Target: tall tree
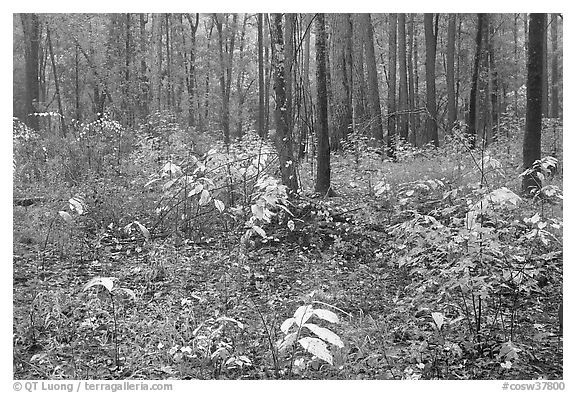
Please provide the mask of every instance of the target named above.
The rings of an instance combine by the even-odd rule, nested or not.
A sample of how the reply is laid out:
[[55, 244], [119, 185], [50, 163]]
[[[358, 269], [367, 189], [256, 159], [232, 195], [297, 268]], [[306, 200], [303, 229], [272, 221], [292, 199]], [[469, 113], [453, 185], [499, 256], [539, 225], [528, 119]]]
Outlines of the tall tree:
[[139, 49], [140, 61], [139, 84], [139, 94], [138, 103], [139, 101], [140, 115], [143, 117], [147, 117], [149, 110], [148, 106], [149, 84], [146, 57], [148, 49], [147, 44], [147, 40], [146, 25], [148, 21], [148, 14], [139, 14]]
[[[544, 35], [546, 19], [546, 14], [530, 14], [528, 46], [527, 81], [526, 123], [523, 144], [523, 163], [524, 169], [531, 168], [534, 162], [541, 158], [541, 139], [542, 117], [542, 91], [544, 64], [543, 65], [544, 41]], [[530, 195], [531, 191], [540, 187], [541, 183], [540, 179], [534, 175], [522, 177], [522, 191], [524, 195]]]
[[38, 111], [37, 106], [39, 102], [40, 95], [39, 76], [39, 69], [40, 35], [40, 24], [38, 15], [33, 13], [20, 15], [23, 27], [25, 43], [25, 83], [26, 87], [25, 92], [25, 114], [26, 112], [25, 122], [31, 129], [39, 130], [39, 118], [34, 114]]
[[544, 117], [549, 117], [549, 100], [548, 71], [548, 41], [547, 37], [548, 27], [548, 17], [546, 13], [545, 15], [543, 37], [543, 64], [542, 95], [542, 112]]
[[199, 23], [199, 13], [196, 13], [194, 17], [190, 14], [185, 14], [190, 27], [190, 46], [189, 55], [185, 57], [185, 67], [187, 72], [185, 77], [187, 90], [188, 102], [188, 124], [192, 126], [196, 125], [196, 114], [197, 110], [196, 105], [197, 94], [196, 71], [196, 34]]
[[294, 64], [295, 56], [294, 35], [296, 19], [296, 14], [292, 13], [286, 13], [285, 16], [286, 25], [285, 32], [284, 46], [285, 56], [285, 76], [286, 106], [288, 126], [292, 134], [293, 124], [293, 82]]
[[485, 19], [485, 14], [479, 13], [477, 17], [476, 44], [476, 49], [474, 59], [473, 72], [472, 77], [469, 104], [469, 109], [467, 129], [467, 133], [472, 147], [474, 147], [476, 142], [477, 110], [477, 94], [480, 65], [482, 54], [482, 42]]
[[417, 53], [415, 50], [415, 23], [413, 12], [410, 16], [410, 27], [408, 37], [408, 62], [407, 66], [408, 70], [408, 106], [410, 111], [409, 122], [409, 131], [408, 140], [412, 145], [416, 145], [416, 137], [417, 121], [416, 106], [417, 84]]
[[355, 128], [366, 120], [366, 113], [367, 109], [366, 96], [367, 87], [364, 72], [364, 30], [362, 16], [362, 14], [352, 14], [352, 90], [353, 114], [353, 120]]
[[366, 56], [367, 76], [368, 106], [370, 117], [369, 122], [370, 120], [371, 137], [378, 141], [383, 141], [382, 116], [381, 112], [379, 88], [374, 45], [374, 36], [373, 27], [370, 14], [368, 13], [362, 15], [362, 23], [365, 29], [364, 39], [364, 47]]
[[428, 13], [424, 15], [425, 38], [426, 46], [426, 88], [427, 94], [426, 107], [427, 111], [426, 124], [426, 133], [425, 142], [432, 142], [437, 148], [439, 144], [437, 122], [436, 96], [435, 75], [436, 49], [436, 32], [434, 30], [433, 14]]
[[292, 130], [288, 127], [289, 123], [286, 107], [285, 61], [284, 50], [284, 38], [283, 31], [282, 14], [272, 14], [271, 37], [272, 35], [272, 64], [274, 72], [275, 113], [276, 132], [274, 140], [279, 157], [281, 173], [283, 184], [287, 186], [291, 193], [296, 193], [298, 188], [297, 176], [293, 154], [293, 142]]
[[225, 32], [222, 18], [227, 22], [229, 15], [215, 14], [213, 16], [218, 35], [219, 54], [220, 66], [220, 72], [219, 76], [222, 104], [221, 122], [225, 144], [228, 145], [230, 141], [230, 98], [232, 73], [233, 57], [235, 42], [236, 32], [237, 14], [233, 14], [232, 21], [232, 27], [227, 24]]
[[559, 118], [559, 84], [558, 61], [559, 54], [558, 53], [558, 14], [552, 14], [551, 27], [551, 43], [552, 47], [551, 72], [551, 112], [550, 114], [552, 118]]
[[47, 40], [51, 62], [54, 80], [56, 97], [57, 97], [58, 106], [60, 118], [60, 125], [63, 138], [67, 136], [67, 132], [66, 121], [63, 110], [62, 101], [60, 91], [59, 77], [57, 71], [56, 63], [54, 55], [53, 47], [51, 38], [50, 29], [51, 28], [47, 27], [46, 32], [47, 36]]
[[239, 53], [239, 64], [237, 74], [236, 92], [238, 97], [237, 125], [236, 130], [236, 135], [238, 138], [242, 138], [243, 132], [243, 115], [244, 103], [251, 84], [243, 91], [244, 80], [246, 71], [246, 67], [244, 59], [244, 52], [247, 21], [249, 17], [245, 12], [243, 19], [242, 27], [240, 36]]
[[348, 75], [351, 70], [350, 60], [348, 54], [351, 49], [349, 40], [351, 35], [350, 14], [334, 14], [333, 19], [333, 55], [332, 59], [333, 71], [332, 81], [333, 101], [334, 125], [330, 143], [331, 150], [336, 150], [340, 149], [340, 141], [346, 138], [352, 123], [352, 114], [351, 89]]
[[489, 18], [489, 28], [487, 40], [488, 48], [487, 53], [489, 60], [488, 68], [489, 72], [488, 90], [490, 106], [490, 115], [489, 128], [490, 132], [488, 136], [487, 142], [496, 141], [498, 137], [500, 108], [499, 95], [498, 70], [496, 64], [496, 49], [494, 43], [497, 34], [494, 18]]
[[398, 108], [399, 112], [398, 121], [398, 129], [399, 137], [405, 141], [408, 141], [408, 114], [407, 114], [409, 106], [408, 101], [408, 70], [406, 52], [407, 52], [406, 41], [406, 19], [405, 14], [402, 13], [398, 15], [398, 43], [399, 89]]
[[455, 52], [456, 30], [456, 14], [449, 14], [448, 29], [446, 63], [447, 96], [448, 127], [450, 130], [454, 125], [457, 118], [455, 82], [455, 74], [454, 70], [455, 62]]
[[328, 97], [326, 76], [327, 72], [326, 57], [326, 42], [325, 19], [324, 14], [321, 13], [316, 15], [316, 67], [317, 89], [317, 100], [318, 116], [316, 130], [318, 147], [317, 150], [317, 173], [315, 191], [328, 196], [331, 189], [330, 180], [330, 145], [328, 131]]
[[388, 97], [387, 132], [387, 152], [388, 156], [394, 159], [396, 158], [396, 74], [397, 52], [397, 14], [389, 14], [388, 19]]
[[264, 70], [263, 39], [263, 14], [258, 12], [257, 17], [257, 26], [258, 64], [258, 83], [259, 95], [258, 118], [258, 135], [263, 138], [267, 132], [265, 129], [265, 106], [264, 95], [265, 91], [264, 80]]

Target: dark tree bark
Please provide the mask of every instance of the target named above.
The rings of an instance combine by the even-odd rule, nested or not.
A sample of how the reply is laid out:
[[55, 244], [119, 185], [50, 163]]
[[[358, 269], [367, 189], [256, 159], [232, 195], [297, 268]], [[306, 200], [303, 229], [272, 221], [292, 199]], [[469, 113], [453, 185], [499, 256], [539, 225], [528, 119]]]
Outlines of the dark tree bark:
[[[528, 49], [527, 80], [526, 126], [523, 144], [523, 165], [524, 169], [532, 168], [533, 162], [541, 158], [541, 139], [542, 117], [542, 90], [544, 66], [543, 62], [544, 56], [544, 35], [546, 19], [546, 14], [530, 14]], [[537, 176], [524, 176], [522, 180], [522, 193], [529, 196], [532, 190], [540, 188], [541, 183]]]
[[[414, 106], [418, 111], [421, 107], [420, 95], [419, 93], [420, 89], [419, 80], [419, 46], [418, 39], [419, 33], [417, 24], [413, 22], [413, 41], [414, 45], [413, 49], [414, 53]], [[414, 123], [414, 130], [412, 133], [413, 144], [416, 146], [421, 145], [421, 141], [422, 131], [420, 130], [421, 126], [421, 120], [420, 115], [417, 111], [414, 115], [415, 122]]]
[[258, 135], [264, 138], [268, 131], [265, 128], [265, 106], [264, 95], [265, 91], [264, 80], [264, 67], [263, 44], [263, 14], [258, 12], [257, 21], [257, 27], [258, 33], [257, 37], [258, 53], [258, 83], [259, 95], [258, 118]]
[[369, 121], [371, 126], [371, 137], [378, 141], [383, 141], [382, 115], [381, 112], [378, 77], [376, 66], [376, 60], [374, 46], [374, 38], [373, 27], [370, 14], [362, 14], [362, 23], [365, 29], [364, 43], [364, 47], [366, 55], [367, 77], [368, 82], [367, 86], [368, 96], [368, 106], [370, 117]]
[[79, 64], [80, 66], [79, 57], [79, 49], [77, 44], [73, 47], [75, 47], [75, 74], [74, 78], [75, 86], [75, 119], [77, 122], [81, 122], [82, 118], [80, 102], [80, 93]]
[[397, 52], [397, 14], [389, 14], [388, 17], [388, 97], [387, 103], [388, 107], [387, 122], [387, 153], [389, 157], [395, 159], [396, 157], [396, 74]]
[[468, 122], [467, 133], [472, 147], [475, 147], [476, 141], [477, 109], [477, 95], [479, 74], [481, 57], [482, 57], [482, 40], [483, 34], [482, 34], [485, 15], [480, 13], [477, 16], [476, 47], [471, 84], [469, 107]]
[[427, 99], [426, 108], [427, 110], [425, 143], [432, 142], [437, 148], [439, 145], [437, 123], [436, 96], [435, 77], [436, 45], [436, 35], [434, 31], [433, 14], [424, 14], [425, 39], [426, 43], [426, 95]]
[[414, 14], [410, 14], [410, 26], [408, 38], [408, 60], [407, 64], [408, 72], [408, 107], [410, 111], [409, 122], [409, 130], [408, 139], [410, 143], [415, 146], [416, 144], [416, 138], [415, 140], [417, 125], [416, 126], [417, 114], [415, 113], [416, 107], [415, 92], [417, 78], [415, 70], [416, 59], [414, 50], [415, 48], [415, 27]]
[[191, 127], [196, 125], [196, 114], [197, 110], [196, 105], [197, 100], [196, 67], [196, 34], [199, 23], [199, 13], [196, 13], [194, 18], [191, 14], [185, 14], [190, 27], [190, 48], [189, 57], [186, 57], [188, 65], [187, 64], [186, 82], [188, 102], [188, 123]]
[[352, 14], [352, 21], [352, 85], [353, 119], [354, 127], [355, 129], [366, 121], [366, 114], [367, 110], [366, 95], [367, 88], [364, 73], [364, 29], [362, 25], [362, 18], [361, 14]]
[[296, 18], [294, 13], [286, 13], [285, 16], [286, 25], [285, 32], [284, 46], [285, 56], [285, 66], [286, 98], [286, 106], [288, 127], [291, 133], [293, 128], [293, 77], [295, 56], [294, 54], [295, 50], [294, 45], [294, 31]]
[[545, 14], [543, 37], [543, 59], [542, 92], [542, 113], [545, 118], [549, 117], [549, 98], [548, 75], [548, 42], [547, 38], [548, 26], [548, 16], [549, 15]]
[[318, 147], [317, 152], [317, 176], [316, 180], [315, 191], [324, 195], [328, 195], [331, 189], [330, 180], [330, 147], [328, 131], [328, 99], [326, 78], [327, 74], [326, 55], [326, 40], [325, 21], [324, 14], [316, 14], [316, 67], [317, 89], [317, 106], [318, 110], [316, 130]]
[[457, 119], [456, 99], [455, 88], [455, 74], [454, 70], [455, 60], [455, 51], [456, 29], [456, 14], [449, 14], [447, 45], [446, 66], [447, 94], [448, 129], [452, 129]]
[[50, 29], [47, 26], [46, 32], [49, 51], [54, 79], [55, 87], [55, 91], [57, 99], [59, 111], [61, 132], [63, 137], [66, 138], [67, 134], [66, 119], [65, 120], [63, 109], [61, 97], [59, 79], [57, 71], [52, 42], [51, 39]]
[[221, 14], [214, 14], [214, 20], [218, 35], [220, 70], [219, 78], [222, 102], [222, 107], [221, 122], [224, 138], [224, 142], [227, 146], [230, 141], [230, 97], [232, 73], [232, 66], [236, 31], [237, 14], [233, 14], [232, 26], [226, 26], [226, 31], [224, 31], [222, 19], [223, 16], [227, 21], [228, 17]]
[[351, 33], [350, 14], [334, 14], [333, 39], [333, 68], [332, 87], [333, 97], [334, 125], [331, 136], [330, 143], [331, 151], [339, 150], [341, 146], [340, 142], [345, 139], [350, 129], [352, 122], [351, 90], [348, 73], [351, 69], [351, 65], [348, 59], [348, 53], [351, 49], [349, 45], [349, 40]]
[[236, 90], [238, 97], [238, 104], [237, 123], [236, 132], [237, 138], [242, 138], [243, 134], [243, 112], [244, 102], [246, 97], [247, 91], [249, 88], [243, 91], [242, 87], [244, 83], [245, 74], [244, 53], [247, 19], [248, 21], [248, 14], [245, 13], [243, 20], [241, 33], [240, 37], [239, 52], [239, 69], [237, 73], [237, 77]]
[[291, 193], [296, 193], [298, 188], [297, 176], [293, 154], [292, 137], [292, 133], [288, 126], [289, 122], [286, 107], [284, 39], [282, 21], [282, 14], [272, 14], [272, 24], [271, 28], [272, 44], [272, 53], [273, 59], [272, 64], [274, 72], [275, 112], [276, 133], [274, 140], [279, 157], [281, 174], [283, 183]]
[[147, 47], [146, 26], [148, 19], [146, 14], [139, 14], [139, 46], [140, 64], [139, 87], [139, 101], [140, 115], [143, 117], [147, 117], [149, 110], [148, 106], [149, 94], [149, 82], [147, 74], [147, 65], [146, 60], [148, 48]]
[[407, 112], [409, 107], [408, 102], [408, 81], [407, 60], [406, 53], [407, 49], [406, 44], [406, 19], [405, 14], [402, 13], [398, 15], [398, 50], [399, 72], [399, 91], [398, 108], [400, 113], [398, 117], [398, 129], [399, 137], [405, 141], [408, 141], [408, 116]]
[[39, 117], [33, 114], [38, 112], [37, 106], [40, 98], [39, 73], [40, 34], [40, 24], [38, 14], [20, 14], [23, 27], [25, 42], [25, 83], [26, 87], [25, 92], [25, 112], [26, 116], [24, 120], [27, 125], [31, 128], [37, 130], [39, 129]]
[[551, 112], [550, 114], [552, 118], [559, 118], [560, 113], [559, 108], [559, 84], [558, 61], [559, 56], [558, 55], [558, 14], [552, 14], [551, 29], [552, 60], [551, 61]]
[[491, 132], [487, 141], [488, 142], [497, 141], [498, 137], [499, 127], [500, 105], [499, 104], [499, 94], [498, 71], [496, 65], [496, 49], [494, 45], [494, 40], [496, 35], [495, 22], [491, 18], [490, 23], [489, 36], [487, 41], [488, 43], [489, 69], [489, 79], [490, 77], [489, 85], [490, 107], [491, 116], [490, 123], [490, 128]]

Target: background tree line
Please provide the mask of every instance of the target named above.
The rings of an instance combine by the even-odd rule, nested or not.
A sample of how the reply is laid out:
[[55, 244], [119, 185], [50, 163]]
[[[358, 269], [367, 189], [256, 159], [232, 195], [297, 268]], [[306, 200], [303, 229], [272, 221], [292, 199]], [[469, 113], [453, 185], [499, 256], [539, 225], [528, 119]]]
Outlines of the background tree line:
[[[201, 131], [219, 129], [225, 143], [241, 137], [251, 128], [264, 138], [271, 131], [280, 157], [283, 181], [294, 191], [298, 186], [293, 164], [310, 152], [324, 158], [318, 169], [317, 191], [329, 191], [329, 152], [342, 149], [342, 143], [354, 135], [365, 135], [386, 146], [387, 154], [394, 160], [399, 141], [418, 147], [428, 144], [438, 146], [455, 125], [465, 124], [472, 143], [490, 143], [499, 137], [504, 119], [525, 117], [529, 22], [528, 14], [191, 14], [19, 14], [14, 16], [14, 74], [13, 113], [31, 128], [65, 136], [77, 131], [79, 124], [109, 115], [129, 129], [146, 122], [150, 114], [168, 111], [180, 122]], [[558, 119], [562, 112], [562, 19], [556, 14], [545, 15], [542, 28], [542, 77], [541, 115]], [[41, 117], [33, 113], [53, 114]]]

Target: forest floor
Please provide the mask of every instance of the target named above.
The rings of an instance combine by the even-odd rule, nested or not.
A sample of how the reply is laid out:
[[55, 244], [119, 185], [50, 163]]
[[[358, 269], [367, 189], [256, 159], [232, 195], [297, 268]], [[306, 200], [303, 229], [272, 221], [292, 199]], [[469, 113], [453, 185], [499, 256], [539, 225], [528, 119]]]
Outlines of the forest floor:
[[[147, 242], [136, 239], [113, 239], [101, 231], [100, 243], [113, 246], [97, 249], [88, 234], [62, 232], [58, 242], [47, 241], [48, 214], [59, 210], [63, 199], [58, 196], [27, 207], [14, 206], [14, 247], [13, 280], [14, 310], [14, 379], [261, 379], [284, 378], [330, 379], [563, 379], [563, 341], [558, 322], [558, 300], [562, 292], [562, 248], [540, 250], [537, 257], [547, 261], [533, 278], [537, 285], [527, 291], [499, 291], [481, 296], [485, 312], [479, 319], [480, 329], [475, 329], [479, 304], [467, 295], [457, 299], [458, 291], [432, 272], [419, 274], [420, 265], [401, 262], [403, 247], [411, 247], [401, 228], [414, 217], [410, 212], [447, 222], [451, 216], [465, 215], [439, 193], [410, 193], [406, 187], [419, 179], [448, 181], [445, 176], [450, 165], [436, 157], [412, 166], [396, 163], [384, 163], [386, 173], [357, 172], [350, 156], [334, 156], [332, 164], [333, 183], [338, 196], [329, 199], [306, 197], [294, 207], [295, 231], [279, 224], [266, 229], [272, 240], [240, 246], [240, 233], [217, 233], [196, 242], [161, 237]], [[284, 337], [279, 326], [302, 305], [334, 311], [340, 317], [337, 324], [322, 324], [335, 332], [344, 344], [344, 348], [332, 348], [333, 366], [297, 348], [279, 355], [272, 344]], [[83, 286], [95, 277], [115, 277], [114, 286], [128, 291], [83, 290]], [[374, 178], [387, 178], [396, 192], [388, 199], [376, 195]], [[434, 254], [436, 239], [421, 245], [423, 254]], [[43, 194], [46, 190], [27, 190], [27, 194]], [[411, 200], [400, 201], [401, 192]]]

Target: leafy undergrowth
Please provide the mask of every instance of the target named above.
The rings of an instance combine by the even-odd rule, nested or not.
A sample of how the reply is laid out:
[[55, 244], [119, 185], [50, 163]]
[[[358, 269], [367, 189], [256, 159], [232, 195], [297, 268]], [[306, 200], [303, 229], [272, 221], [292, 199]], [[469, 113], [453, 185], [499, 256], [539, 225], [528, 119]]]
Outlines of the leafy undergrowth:
[[[223, 158], [214, 153], [194, 157], [195, 171], [171, 163], [162, 166], [157, 178], [151, 170], [145, 177], [94, 178], [81, 195], [68, 200], [60, 194], [27, 207], [14, 206], [14, 377], [18, 379], [285, 379], [561, 379], [563, 374], [563, 342], [557, 312], [562, 292], [562, 235], [561, 180], [554, 159], [538, 163], [544, 182], [537, 198], [520, 198], [512, 191], [518, 182], [517, 157], [496, 151], [481, 156], [430, 150], [404, 152], [397, 163], [384, 160], [378, 154], [365, 153], [361, 158], [345, 152], [333, 156], [332, 169], [337, 197], [326, 199], [308, 194], [284, 206], [282, 188], [270, 177], [252, 184], [253, 190], [237, 208], [208, 177], [210, 160]], [[239, 171], [246, 192], [250, 170], [264, 171], [259, 160]], [[20, 184], [18, 190], [30, 194], [50, 195], [49, 191]], [[154, 210], [165, 222], [158, 224], [141, 212]], [[314, 167], [301, 166], [301, 179], [311, 179]], [[181, 210], [177, 201], [181, 194], [194, 199]], [[201, 224], [191, 229], [182, 225], [191, 217]], [[80, 186], [67, 191], [76, 196]], [[303, 190], [312, 189], [304, 180]], [[179, 230], [166, 233], [173, 226]]]

